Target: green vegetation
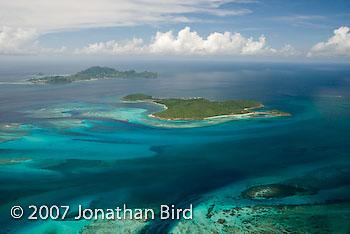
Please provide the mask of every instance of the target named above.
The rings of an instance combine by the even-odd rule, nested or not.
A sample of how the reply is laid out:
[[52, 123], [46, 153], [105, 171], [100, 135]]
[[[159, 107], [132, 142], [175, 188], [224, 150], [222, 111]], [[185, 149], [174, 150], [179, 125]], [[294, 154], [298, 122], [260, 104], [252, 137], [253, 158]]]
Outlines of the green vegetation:
[[[69, 83], [73, 81], [68, 77], [64, 76], [48, 76], [50, 77], [45, 77], [38, 79], [38, 82], [43, 81], [43, 83], [52, 84], [60, 84]], [[36, 83], [35, 81], [34, 83]]]
[[174, 99], [158, 99], [154, 101], [157, 103], [162, 104], [168, 107], [168, 109], [154, 114], [156, 116], [161, 118], [170, 119], [202, 119], [210, 117], [225, 115], [240, 114], [248, 113], [251, 112], [245, 108], [251, 108], [258, 107], [261, 105], [259, 102], [246, 100], [228, 100], [223, 102], [211, 101], [207, 100], [203, 98], [183, 99]]
[[168, 109], [153, 114], [153, 116], [160, 118], [169, 119], [201, 119], [218, 116], [226, 115], [241, 114], [250, 113], [249, 108], [256, 108], [261, 106], [261, 103], [255, 101], [245, 100], [229, 100], [221, 102], [214, 101], [210, 101], [203, 98], [192, 98], [188, 99], [180, 98], [160, 99], [152, 98], [152, 96], [141, 94], [134, 94], [126, 96], [122, 100], [129, 101], [134, 101], [151, 100], [155, 103], [165, 105]]
[[156, 78], [158, 73], [150, 72], [146, 71], [138, 73], [134, 70], [126, 71], [119, 71], [112, 68], [95, 66], [96, 67], [91, 67], [87, 69], [72, 75], [62, 76], [64, 75], [52, 76], [47, 76], [36, 78], [29, 79], [28, 81], [34, 83], [59, 84], [68, 83], [78, 81], [83, 81], [95, 79], [110, 78]]
[[124, 99], [121, 100], [126, 101], [137, 101], [148, 100], [153, 99], [153, 97], [148, 95], [142, 94], [132, 94], [128, 95], [122, 98]]
[[151, 102], [165, 106], [167, 108], [164, 110], [153, 114], [153, 116], [159, 118], [172, 120], [181, 119], [202, 119], [221, 116], [232, 115], [249, 114], [257, 116], [257, 115], [282, 116], [291, 116], [291, 114], [283, 112], [277, 110], [273, 110], [262, 112], [257, 112], [252, 110], [263, 106], [262, 104], [256, 101], [246, 100], [227, 100], [222, 102], [212, 101], [202, 98], [175, 98], [163, 99], [155, 98], [149, 95], [141, 94], [131, 94], [122, 98], [123, 101], [144, 101]]

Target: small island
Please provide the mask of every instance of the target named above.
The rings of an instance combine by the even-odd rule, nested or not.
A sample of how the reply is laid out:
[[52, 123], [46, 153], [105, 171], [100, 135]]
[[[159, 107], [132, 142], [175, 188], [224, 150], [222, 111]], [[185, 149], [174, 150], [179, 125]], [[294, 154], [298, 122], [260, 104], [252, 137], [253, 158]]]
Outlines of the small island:
[[242, 192], [242, 197], [247, 198], [254, 200], [262, 199], [279, 198], [288, 197], [286, 196], [301, 195], [307, 194], [311, 193], [304, 188], [295, 186], [296, 185], [278, 184], [270, 184], [268, 185], [264, 185], [254, 186], [249, 188]]
[[254, 115], [286, 116], [290, 116], [290, 114], [275, 110], [263, 112], [257, 112], [254, 110], [265, 106], [257, 101], [245, 100], [227, 100], [222, 102], [212, 101], [199, 97], [195, 98], [173, 98], [165, 99], [155, 98], [149, 95], [141, 94], [131, 94], [122, 98], [123, 101], [144, 102], [151, 102], [163, 106], [165, 110], [151, 114], [150, 116], [153, 117], [166, 120], [199, 120], [233, 116]]
[[84, 81], [100, 79], [109, 78], [157, 78], [157, 73], [146, 71], [137, 73], [135, 70], [125, 71], [119, 71], [113, 68], [95, 66], [71, 75], [61, 75], [45, 76], [41, 73], [38, 73], [37, 77], [26, 80], [34, 84], [62, 84], [80, 81]]

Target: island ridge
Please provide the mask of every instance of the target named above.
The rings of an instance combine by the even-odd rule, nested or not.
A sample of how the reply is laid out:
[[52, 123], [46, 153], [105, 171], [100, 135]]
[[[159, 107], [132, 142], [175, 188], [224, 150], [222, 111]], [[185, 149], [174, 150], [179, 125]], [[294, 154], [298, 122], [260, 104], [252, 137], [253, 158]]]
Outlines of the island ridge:
[[79, 81], [84, 81], [97, 79], [110, 78], [157, 78], [157, 73], [146, 71], [137, 73], [135, 70], [125, 71], [119, 71], [113, 68], [95, 66], [71, 75], [61, 75], [45, 76], [41, 73], [37, 73], [39, 77], [33, 78], [26, 80], [34, 84], [61, 84], [74, 82]]

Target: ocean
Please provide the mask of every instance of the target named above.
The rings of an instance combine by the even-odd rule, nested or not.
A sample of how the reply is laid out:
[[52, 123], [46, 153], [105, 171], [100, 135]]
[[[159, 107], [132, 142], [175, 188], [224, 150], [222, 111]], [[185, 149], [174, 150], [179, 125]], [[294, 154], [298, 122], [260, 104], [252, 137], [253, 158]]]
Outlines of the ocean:
[[[189, 225], [187, 230], [198, 230], [195, 221], [203, 219], [211, 198], [231, 206], [274, 205], [298, 205], [328, 204], [338, 200], [346, 204], [345, 212], [349, 215], [350, 185], [350, 69], [348, 65], [336, 64], [247, 63], [196, 61], [146, 61], [128, 62], [112, 61], [96, 63], [90, 62], [33, 62], [23, 63], [8, 62], [0, 66], [0, 212], [1, 216], [0, 233], [89, 233], [88, 226], [103, 230], [115, 230], [102, 222], [97, 224], [90, 221], [54, 220], [28, 220], [29, 205], [69, 205], [76, 208], [78, 203], [93, 208], [102, 208], [126, 205], [136, 208], [158, 207], [162, 204], [176, 204], [179, 208], [193, 204], [195, 210], [194, 223], [183, 224], [177, 220], [164, 221], [157, 219], [142, 223], [119, 222], [117, 227], [137, 233], [154, 233], [181, 232], [179, 225]], [[123, 103], [120, 98], [131, 93], [142, 93], [162, 98], [177, 97], [202, 97], [215, 101], [246, 99], [259, 101], [265, 105], [264, 109], [274, 109], [293, 114], [289, 117], [274, 117], [235, 119], [215, 122], [191, 121], [164, 121], [151, 119], [148, 114], [161, 110], [161, 107], [148, 103]], [[74, 73], [94, 65], [110, 66], [119, 70], [153, 71], [158, 73], [158, 78], [153, 79], [131, 78], [110, 79], [57, 85], [36, 85], [20, 84], [24, 80], [40, 72], [46, 74], [65, 74]], [[313, 190], [308, 194], [261, 200], [245, 199], [239, 196], [247, 187], [264, 184], [291, 183]], [[14, 220], [10, 215], [10, 208], [15, 205], [24, 206], [24, 218]], [[230, 195], [234, 200], [225, 200]]]

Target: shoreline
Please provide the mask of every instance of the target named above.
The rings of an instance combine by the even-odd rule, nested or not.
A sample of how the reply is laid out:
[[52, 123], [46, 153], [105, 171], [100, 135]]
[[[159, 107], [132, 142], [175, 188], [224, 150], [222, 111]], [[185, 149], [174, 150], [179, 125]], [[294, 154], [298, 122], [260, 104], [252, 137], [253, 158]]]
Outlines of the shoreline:
[[[151, 117], [164, 120], [170, 120], [168, 121], [175, 120], [205, 120], [214, 119], [223, 118], [234, 117], [238, 117], [254, 115], [270, 115], [272, 114], [270, 114], [266, 112], [248, 112], [250, 113], [238, 114], [221, 115], [208, 117], [198, 119], [192, 118], [165, 118], [153, 115], [154, 114], [150, 114], [147, 116]], [[271, 115], [273, 116], [277, 116], [279, 115]]]
[[63, 83], [48, 83], [41, 81], [37, 82], [33, 82], [29, 81], [25, 83], [22, 84], [38, 85], [50, 85], [65, 84], [75, 83], [82, 82], [96, 81], [97, 80], [108, 79], [106, 78], [92, 78], [90, 79], [83, 80], [79, 80]]

